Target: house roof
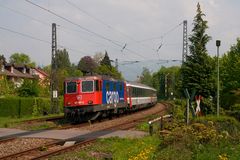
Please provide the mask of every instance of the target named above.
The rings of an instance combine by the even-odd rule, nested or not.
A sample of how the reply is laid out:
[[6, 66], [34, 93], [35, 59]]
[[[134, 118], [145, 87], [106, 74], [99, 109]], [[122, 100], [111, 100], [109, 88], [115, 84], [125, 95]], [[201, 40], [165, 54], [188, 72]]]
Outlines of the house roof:
[[47, 77], [49, 77], [49, 74], [42, 70], [43, 69], [38, 68], [34, 68], [36, 71]]
[[0, 73], [2, 75], [4, 75], [12, 77], [16, 77], [25, 78], [34, 79], [34, 78], [31, 74], [27, 73], [23, 73], [14, 68], [16, 66], [13, 64], [8, 63], [4, 65], [6, 66], [4, 67], [13, 67], [12, 70], [13, 68], [12, 72], [6, 69], [4, 69], [3, 73], [1, 69]]

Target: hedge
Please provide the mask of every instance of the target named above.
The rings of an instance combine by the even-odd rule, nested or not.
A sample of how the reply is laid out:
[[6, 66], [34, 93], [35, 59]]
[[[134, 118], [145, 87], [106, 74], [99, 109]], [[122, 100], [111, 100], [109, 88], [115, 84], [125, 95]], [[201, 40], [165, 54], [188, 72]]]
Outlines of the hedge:
[[[4, 97], [0, 98], [0, 117], [22, 117], [31, 115], [35, 116], [48, 114], [51, 113], [51, 110], [50, 103], [51, 105], [50, 98], [43, 98], [35, 97], [37, 98], [31, 97], [23, 97]], [[62, 112], [63, 111], [62, 98], [60, 98], [59, 101], [60, 112]]]

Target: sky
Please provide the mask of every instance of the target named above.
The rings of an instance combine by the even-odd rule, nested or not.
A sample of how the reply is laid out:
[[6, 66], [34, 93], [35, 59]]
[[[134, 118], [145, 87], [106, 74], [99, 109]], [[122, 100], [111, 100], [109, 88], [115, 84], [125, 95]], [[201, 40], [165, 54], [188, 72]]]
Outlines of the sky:
[[103, 53], [107, 50], [109, 57], [113, 60], [118, 59], [119, 65], [119, 69], [127, 80], [134, 80], [141, 74], [143, 67], [146, 67], [152, 72], [159, 70], [161, 66], [181, 65], [181, 61], [174, 61], [182, 59], [183, 29], [182, 21], [187, 20], [188, 24], [188, 35], [191, 35], [193, 19], [196, 14], [197, 4], [199, 2], [202, 10], [205, 15], [204, 19], [208, 21], [208, 28], [207, 33], [213, 38], [207, 45], [208, 52], [212, 56], [216, 56], [216, 40], [221, 40], [220, 55], [225, 53], [236, 43], [236, 39], [240, 36], [240, 1], [238, 0], [128, 0], [0, 0], [0, 54], [3, 54], [8, 60], [12, 53], [25, 53], [39, 66], [44, 66], [50, 64], [51, 60], [51, 49], [52, 23], [57, 23], [57, 39], [58, 49], [66, 48], [69, 54], [70, 61], [77, 64], [80, 59], [84, 56], [92, 56], [99, 52]]

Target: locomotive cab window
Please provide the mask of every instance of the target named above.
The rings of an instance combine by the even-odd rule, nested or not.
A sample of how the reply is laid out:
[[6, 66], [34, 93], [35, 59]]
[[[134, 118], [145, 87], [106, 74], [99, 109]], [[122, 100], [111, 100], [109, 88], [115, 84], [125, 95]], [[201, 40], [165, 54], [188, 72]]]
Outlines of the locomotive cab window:
[[76, 93], [77, 91], [77, 83], [75, 82], [67, 82], [66, 85], [66, 93]]
[[82, 81], [82, 92], [93, 92], [94, 86], [94, 81]]

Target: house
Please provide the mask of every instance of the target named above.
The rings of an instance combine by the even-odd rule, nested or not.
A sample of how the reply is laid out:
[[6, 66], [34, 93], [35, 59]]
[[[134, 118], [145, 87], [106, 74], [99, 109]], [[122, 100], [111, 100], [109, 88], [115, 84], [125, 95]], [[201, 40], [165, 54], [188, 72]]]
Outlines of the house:
[[42, 70], [38, 68], [32, 68], [25, 65], [20, 64], [22, 65], [16, 64], [7, 63], [1, 65], [0, 75], [0, 79], [3, 79], [4, 77], [8, 80], [12, 81], [15, 85], [16, 87], [20, 87], [24, 81], [24, 79], [31, 79], [29, 80], [38, 79], [39, 77], [41, 83], [49, 77], [47, 73], [46, 73]]
[[32, 68], [32, 74], [33, 76], [37, 76], [39, 79], [40, 83], [46, 82], [47, 79], [48, 81], [49, 77], [49, 76], [46, 72], [39, 68]]

